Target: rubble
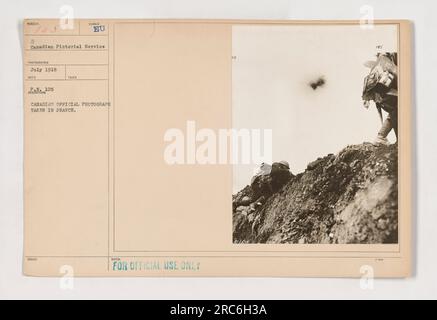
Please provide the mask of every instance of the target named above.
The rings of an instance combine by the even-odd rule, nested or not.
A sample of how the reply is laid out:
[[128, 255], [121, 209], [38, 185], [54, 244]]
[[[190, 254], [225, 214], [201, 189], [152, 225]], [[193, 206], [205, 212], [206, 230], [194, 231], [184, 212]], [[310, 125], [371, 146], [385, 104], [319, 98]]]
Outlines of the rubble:
[[[307, 169], [290, 180], [282, 189], [272, 195], [260, 206], [246, 205], [233, 209], [233, 235], [234, 243], [268, 243], [345, 244], [354, 243], [358, 244], [397, 243], [398, 235], [397, 144], [376, 146], [369, 143], [358, 145], [350, 145], [335, 155], [331, 154], [310, 163]], [[234, 204], [251, 197], [251, 190], [249, 185], [233, 196]]]

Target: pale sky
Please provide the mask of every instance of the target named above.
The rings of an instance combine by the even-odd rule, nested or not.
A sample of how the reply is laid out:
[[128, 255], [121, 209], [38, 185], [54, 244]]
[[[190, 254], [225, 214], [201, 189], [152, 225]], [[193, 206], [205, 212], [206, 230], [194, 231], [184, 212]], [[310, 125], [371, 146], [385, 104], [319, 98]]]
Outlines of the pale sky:
[[[328, 26], [234, 26], [232, 43], [234, 60], [232, 72], [233, 128], [273, 129], [273, 161], [287, 160], [294, 174], [304, 171], [308, 163], [329, 153], [335, 153], [350, 144], [359, 144], [365, 141], [373, 141], [381, 125], [377, 111], [373, 105], [367, 110], [363, 107], [361, 97], [364, 78], [370, 70], [363, 65], [366, 61], [376, 59], [377, 46], [382, 45], [384, 51], [397, 51], [397, 25], [380, 25], [371, 30], [362, 30], [359, 25], [343, 26]], [[253, 173], [254, 165], [234, 165], [233, 188], [234, 193], [249, 183]], [[307, 83], [323, 75], [327, 84], [314, 91]], [[392, 143], [395, 139], [393, 132], [388, 136]]]

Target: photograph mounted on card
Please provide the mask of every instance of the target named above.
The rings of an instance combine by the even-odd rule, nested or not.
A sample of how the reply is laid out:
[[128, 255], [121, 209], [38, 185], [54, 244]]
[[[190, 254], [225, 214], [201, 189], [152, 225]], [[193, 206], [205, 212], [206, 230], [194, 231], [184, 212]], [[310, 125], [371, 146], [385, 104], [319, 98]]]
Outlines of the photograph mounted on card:
[[363, 267], [377, 277], [408, 277], [411, 272], [411, 34], [409, 21], [375, 21], [370, 27], [357, 21], [157, 20], [73, 19], [70, 28], [60, 28], [60, 21], [47, 19], [24, 20], [25, 207], [24, 274], [31, 276], [61, 276], [68, 265], [76, 276], [184, 276], [188, 277], [229, 276], [363, 277]]

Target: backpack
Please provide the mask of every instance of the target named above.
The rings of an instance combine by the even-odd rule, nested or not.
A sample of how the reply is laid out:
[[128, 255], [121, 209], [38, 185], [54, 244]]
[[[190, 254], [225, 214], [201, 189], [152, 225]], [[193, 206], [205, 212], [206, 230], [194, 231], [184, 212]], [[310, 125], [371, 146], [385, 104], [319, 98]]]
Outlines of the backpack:
[[391, 106], [383, 104], [385, 102], [378, 102], [376, 98], [377, 94], [385, 100], [392, 102], [391, 96], [397, 96], [397, 53], [388, 53], [378, 54], [376, 62], [369, 62], [365, 65], [371, 67], [369, 75], [365, 77], [364, 81], [362, 98], [366, 101], [375, 100], [376, 105], [379, 116], [382, 123], [382, 113], [381, 109], [384, 109], [389, 112], [393, 111]]

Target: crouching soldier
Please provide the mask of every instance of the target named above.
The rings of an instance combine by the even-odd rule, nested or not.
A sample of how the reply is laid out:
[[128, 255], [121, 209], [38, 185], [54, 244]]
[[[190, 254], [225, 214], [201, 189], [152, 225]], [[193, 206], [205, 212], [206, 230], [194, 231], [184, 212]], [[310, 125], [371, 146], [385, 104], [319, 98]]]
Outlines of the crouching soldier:
[[263, 163], [253, 177], [251, 181], [252, 200], [256, 205], [260, 205], [264, 203], [266, 199], [270, 197], [273, 194], [279, 191], [294, 175], [290, 172], [290, 168], [288, 162], [284, 161], [279, 162], [274, 162], [271, 166], [267, 164]]
[[287, 161], [279, 161], [281, 162], [276, 162], [272, 164], [272, 167], [270, 175], [271, 179], [271, 185], [273, 193], [275, 193], [279, 191], [285, 184], [289, 182], [292, 177], [294, 177], [290, 170], [290, 167]]
[[268, 198], [273, 192], [271, 184], [271, 178], [270, 174], [272, 169], [272, 166], [266, 163], [262, 163], [255, 173], [251, 180], [251, 184], [250, 184], [252, 192], [252, 196], [251, 201], [257, 204], [260, 204], [264, 202], [266, 198]]

